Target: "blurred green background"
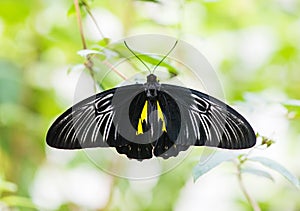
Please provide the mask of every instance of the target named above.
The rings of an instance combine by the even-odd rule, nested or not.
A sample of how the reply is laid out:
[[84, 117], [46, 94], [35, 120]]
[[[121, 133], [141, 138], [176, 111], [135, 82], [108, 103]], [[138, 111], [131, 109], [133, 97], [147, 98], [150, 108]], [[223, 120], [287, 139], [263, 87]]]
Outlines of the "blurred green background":
[[[238, 186], [233, 166], [226, 163], [205, 175], [194, 183], [192, 179], [192, 170], [199, 159], [196, 153], [192, 154], [174, 170], [153, 179], [137, 181], [113, 177], [95, 167], [83, 152], [56, 152], [45, 146], [45, 134], [54, 118], [72, 104], [78, 72], [82, 71], [84, 59], [76, 53], [83, 48], [71, 0], [50, 1], [40, 0], [0, 0], [0, 210], [252, 210]], [[260, 150], [253, 152], [278, 161], [299, 178], [300, 174], [300, 40], [300, 1], [296, 0], [237, 1], [229, 0], [209, 1], [191, 0], [179, 1], [165, 0], [159, 1], [95, 0], [89, 2], [90, 8], [105, 36], [113, 41], [132, 35], [155, 33], [177, 37], [189, 43], [203, 53], [218, 74], [228, 103], [237, 107], [249, 120], [256, 132], [273, 139], [276, 143], [266, 150]], [[300, 210], [300, 192], [276, 173], [272, 173], [276, 183], [251, 175], [245, 175], [245, 183], [253, 197], [260, 205], [262, 210], [282, 210], [289, 211]], [[90, 18], [83, 9], [83, 24], [88, 46], [92, 46], [102, 39], [96, 31]]]

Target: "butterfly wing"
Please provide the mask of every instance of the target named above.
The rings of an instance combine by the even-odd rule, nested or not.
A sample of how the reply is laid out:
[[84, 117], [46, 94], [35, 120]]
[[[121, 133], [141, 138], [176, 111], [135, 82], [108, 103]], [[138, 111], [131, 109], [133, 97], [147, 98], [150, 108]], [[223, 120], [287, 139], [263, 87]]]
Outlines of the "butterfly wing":
[[[92, 147], [104, 147], [118, 145], [117, 141], [114, 141], [113, 137], [116, 132], [116, 127], [118, 127], [117, 121], [115, 120], [116, 110], [122, 110], [122, 105], [128, 103], [130, 97], [135, 95], [142, 90], [142, 85], [132, 85], [108, 90], [97, 94], [86, 99], [74, 105], [57, 118], [48, 131], [46, 141], [48, 145], [56, 148], [67, 149], [76, 149]], [[127, 97], [120, 98], [117, 100], [115, 99], [115, 95], [118, 91], [118, 96], [122, 95]], [[122, 90], [121, 93], [117, 90]]]
[[[174, 121], [178, 121], [179, 117], [181, 120], [179, 126], [180, 130], [177, 135], [176, 145], [183, 146], [197, 145], [198, 146], [209, 146], [230, 149], [240, 149], [249, 148], [255, 145], [256, 141], [255, 133], [250, 125], [244, 117], [232, 108], [221, 101], [204, 93], [194, 90], [172, 85], [162, 84], [161, 87], [161, 92], [169, 96], [176, 102], [179, 109], [179, 112], [174, 113], [172, 118], [170, 118], [166, 115], [168, 124], [175, 124]], [[162, 109], [164, 113], [168, 111], [167, 107], [163, 105]], [[174, 131], [171, 127], [168, 131]]]
[[118, 153], [127, 155], [127, 157], [140, 160], [151, 158], [153, 154], [152, 150], [153, 146], [147, 134], [137, 135], [136, 127], [144, 105], [147, 99], [144, 86], [140, 84], [125, 86], [108, 90], [97, 94], [86, 99], [74, 105], [56, 119], [49, 129], [46, 137], [46, 141], [49, 146], [62, 149], [75, 149], [99, 147], [115, 147]]
[[113, 116], [113, 107], [111, 103], [112, 99], [115, 89], [109, 90], [90, 97], [76, 104], [70, 108], [57, 118], [48, 131], [46, 138], [46, 141], [49, 146], [62, 149], [78, 149], [88, 147], [97, 147], [108, 146], [107, 142], [99, 141], [101, 139], [99, 131], [101, 131], [102, 136], [108, 136], [105, 132], [111, 125], [111, 120]]
[[[57, 118], [48, 131], [46, 139], [48, 145], [56, 148], [67, 149], [76, 149], [94, 147], [115, 147], [119, 154], [127, 154], [127, 157], [141, 160], [150, 158], [154, 155], [166, 158], [177, 155], [181, 151], [187, 150], [190, 145], [202, 145], [233, 149], [239, 149], [251, 147], [255, 144], [255, 134], [249, 123], [240, 114], [224, 103], [210, 96], [200, 92], [182, 87], [163, 84], [157, 92], [157, 105], [161, 106], [153, 108], [157, 116], [159, 108], [163, 114], [163, 119], [157, 118], [157, 123], [151, 125], [153, 131], [157, 131], [157, 134], [150, 133], [150, 127], [143, 122], [142, 127], [143, 134], [138, 133], [138, 126], [146, 103], [149, 99], [146, 94], [144, 85], [137, 84], [108, 90], [90, 97], [78, 103], [70, 108]], [[150, 114], [147, 118], [151, 119]]]

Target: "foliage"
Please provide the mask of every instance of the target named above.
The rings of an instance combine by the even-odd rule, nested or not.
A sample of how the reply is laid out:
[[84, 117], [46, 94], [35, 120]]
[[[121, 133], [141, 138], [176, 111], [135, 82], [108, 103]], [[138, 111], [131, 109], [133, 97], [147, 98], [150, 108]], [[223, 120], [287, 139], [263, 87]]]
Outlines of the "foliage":
[[5, 181], [3, 177], [0, 177], [0, 208], [5, 210], [6, 209], [9, 207], [19, 207], [32, 208], [36, 208], [34, 204], [27, 198], [15, 195], [4, 195], [5, 192], [13, 193], [17, 191], [17, 187], [16, 184], [6, 181]]
[[[1, 0], [0, 5], [0, 203], [0, 210], [3, 206], [21, 210], [43, 209], [47, 204], [35, 195], [37, 181], [43, 181], [43, 171], [51, 175], [47, 177], [53, 186], [39, 193], [46, 193], [48, 204], [56, 202], [57, 207], [48, 207], [48, 210], [170, 210], [179, 209], [180, 201], [191, 191], [186, 189], [192, 176], [198, 181], [193, 186], [200, 190], [205, 183], [214, 181], [205, 179], [213, 175], [215, 171], [209, 171], [225, 162], [233, 163], [244, 196], [237, 192], [228, 192], [235, 200], [233, 210], [250, 210], [249, 202], [258, 204], [262, 210], [300, 210], [299, 191], [284, 183], [267, 169], [274, 170], [286, 178], [290, 183], [299, 188], [299, 135], [300, 131], [299, 114], [300, 85], [299, 68], [300, 63], [299, 24], [300, 5], [298, 1], [200, 1], [196, 0], [182, 1], [139, 1], [135, 0], [87, 1], [79, 1], [85, 39], [87, 48], [83, 49], [79, 30], [77, 24], [76, 9], [71, 1], [20, 1]], [[227, 100], [239, 108], [250, 117], [256, 131], [272, 138], [258, 137], [262, 142], [261, 146], [249, 152], [229, 153], [222, 151], [206, 155], [204, 149], [194, 149], [187, 159], [173, 170], [154, 179], [140, 183], [107, 175], [110, 188], [101, 192], [109, 198], [97, 207], [88, 207], [80, 197], [74, 198], [58, 188], [68, 182], [59, 183], [59, 174], [71, 179], [80, 166], [90, 163], [85, 154], [78, 152], [60, 156], [45, 146], [45, 134], [50, 124], [58, 114], [72, 104], [74, 89], [70, 85], [72, 77], [82, 72], [89, 73], [102, 89], [113, 87], [125, 80], [120, 73], [114, 72], [103, 79], [103, 75], [97, 72], [107, 57], [118, 59], [127, 56], [128, 51], [112, 43], [127, 36], [144, 33], [155, 33], [166, 34], [183, 39], [202, 51], [217, 72], [223, 85]], [[169, 71], [169, 76], [173, 78], [186, 76], [179, 68], [167, 59], [160, 65]], [[266, 179], [262, 181], [269, 189], [263, 198], [259, 192], [266, 192], [265, 188], [257, 189], [257, 182], [261, 181], [255, 177], [246, 177], [250, 174], [277, 182], [269, 186]], [[205, 207], [207, 200], [198, 197], [187, 202], [201, 208], [212, 210], [213, 206]], [[141, 70], [138, 62], [133, 62], [125, 76], [131, 76]], [[158, 57], [145, 55], [140, 57], [150, 66], [157, 64]], [[66, 197], [57, 202], [50, 190], [61, 190], [55, 193]], [[102, 156], [105, 167], [112, 167], [114, 162]], [[109, 45], [110, 49], [102, 50]], [[91, 170], [89, 176], [95, 173]], [[199, 162], [206, 158], [206, 162]]]
[[[277, 172], [283, 176], [294, 186], [299, 189], [300, 187], [300, 182], [298, 178], [291, 173], [284, 167], [275, 161], [271, 159], [264, 157], [251, 157], [249, 152], [246, 154], [239, 154], [237, 157], [234, 152], [226, 151], [219, 151], [214, 154], [205, 162], [201, 162], [195, 167], [193, 172], [194, 180], [196, 180], [204, 174], [211, 170], [222, 163], [227, 161], [231, 161], [232, 163], [236, 164], [237, 170], [237, 175], [241, 188], [245, 195], [247, 199], [255, 211], [256, 210], [260, 210], [259, 206], [252, 198], [247, 191], [243, 183], [242, 178], [243, 173], [249, 173], [257, 176], [266, 178], [274, 181], [273, 177], [266, 171], [260, 169], [256, 167], [249, 167], [244, 165], [250, 161], [257, 162]], [[260, 147], [266, 145], [267, 148], [270, 147], [273, 141], [272, 140], [268, 140], [264, 137], [262, 137], [262, 144], [256, 147]]]

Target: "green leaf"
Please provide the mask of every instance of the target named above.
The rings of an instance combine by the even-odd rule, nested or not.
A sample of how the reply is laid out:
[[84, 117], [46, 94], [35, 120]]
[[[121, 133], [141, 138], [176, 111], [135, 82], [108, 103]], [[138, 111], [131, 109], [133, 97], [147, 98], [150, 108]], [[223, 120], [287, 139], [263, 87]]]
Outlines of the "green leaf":
[[291, 173], [284, 167], [280, 164], [273, 160], [267, 158], [261, 157], [251, 157], [253, 158], [249, 158], [249, 160], [261, 163], [263, 165], [270, 168], [279, 173], [284, 177], [292, 184], [299, 189], [300, 188], [300, 184], [298, 178], [296, 177]]
[[[120, 56], [118, 57], [128, 58], [133, 56], [131, 52], [127, 49], [123, 43], [117, 43], [119, 44], [110, 45], [109, 48], [112, 51], [118, 54]], [[155, 66], [156, 65], [161, 61], [161, 59], [160, 57], [158, 58], [154, 56], [150, 55], [141, 54], [141, 53], [137, 51], [133, 51], [145, 62], [151, 64]], [[179, 71], [177, 68], [171, 65], [165, 61], [162, 61], [159, 66], [167, 68], [169, 73], [176, 76], [177, 74], [178, 76]]]
[[[161, 58], [158, 58], [154, 56], [148, 55], [139, 55], [140, 58], [144, 61], [153, 65], [157, 65], [161, 60]], [[162, 62], [161, 62], [159, 66], [164, 67], [168, 70], [168, 72], [174, 75], [177, 75], [179, 71], [173, 66], [164, 61]]]
[[70, 8], [69, 8], [67, 12], [67, 16], [70, 16], [76, 13], [75, 7], [73, 3]]
[[261, 145], [266, 145], [267, 147], [267, 148], [271, 146], [271, 145], [275, 143], [274, 141], [266, 137], [262, 136], [262, 141]]
[[13, 207], [11, 206], [23, 207], [32, 208], [36, 208], [36, 206], [32, 203], [30, 199], [24, 197], [16, 196], [9, 196], [1, 198], [1, 201], [7, 205], [8, 206]]
[[8, 192], [15, 192], [17, 191], [17, 187], [14, 183], [8, 182], [4, 182], [6, 181], [0, 183], [0, 192], [5, 192], [3, 191]]
[[[88, 7], [88, 5], [86, 1], [79, 1], [79, 6], [81, 14], [85, 15], [86, 13], [87, 12], [83, 9], [84, 5], [86, 7]], [[67, 12], [67, 16], [72, 16], [70, 15], [76, 14], [76, 9], [74, 4], [72, 4], [69, 8]]]
[[16, 184], [9, 182], [4, 180], [0, 174], [0, 193], [3, 192], [15, 192], [17, 191], [17, 187]]
[[300, 100], [290, 100], [284, 103], [283, 104], [288, 111], [289, 113], [289, 117], [294, 118], [300, 118]]
[[244, 168], [240, 171], [243, 173], [247, 173], [262, 177], [264, 177], [268, 179], [269, 179], [274, 182], [274, 178], [267, 172], [259, 169], [251, 168]]
[[104, 47], [108, 45], [110, 43], [110, 39], [108, 38], [105, 38], [101, 39], [101, 40], [97, 42], [100, 46]]
[[224, 162], [232, 160], [236, 158], [238, 156], [234, 153], [229, 151], [217, 151], [216, 153], [208, 155], [209, 157], [206, 158], [204, 162], [202, 161], [201, 161], [194, 167], [193, 172], [194, 181], [195, 181], [200, 177], [217, 166]]

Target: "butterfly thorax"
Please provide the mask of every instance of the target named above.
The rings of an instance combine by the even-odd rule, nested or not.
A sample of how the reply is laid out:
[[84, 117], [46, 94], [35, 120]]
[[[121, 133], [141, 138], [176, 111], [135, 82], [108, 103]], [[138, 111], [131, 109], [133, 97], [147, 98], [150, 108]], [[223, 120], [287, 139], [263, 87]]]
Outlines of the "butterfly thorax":
[[158, 83], [156, 75], [152, 74], [151, 74], [147, 76], [147, 81], [144, 85], [145, 89], [146, 94], [147, 92], [147, 97], [150, 97], [148, 98], [153, 99], [157, 97], [157, 90], [160, 90], [160, 86], [161, 86], [159, 82]]

